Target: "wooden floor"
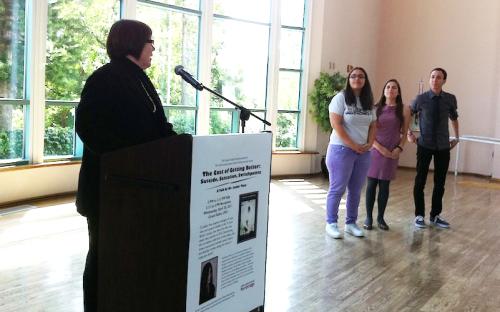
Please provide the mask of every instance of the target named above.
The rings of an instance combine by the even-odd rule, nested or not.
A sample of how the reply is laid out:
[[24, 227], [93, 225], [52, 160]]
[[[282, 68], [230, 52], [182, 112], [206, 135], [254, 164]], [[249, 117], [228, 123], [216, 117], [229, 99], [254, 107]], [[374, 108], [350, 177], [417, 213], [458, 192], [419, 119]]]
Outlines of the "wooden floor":
[[[325, 202], [328, 181], [320, 177], [272, 180], [270, 205], [266, 297], [266, 312], [297, 311], [500, 311], [500, 186], [483, 179], [467, 176], [448, 176], [443, 215], [452, 224], [450, 231], [431, 228], [416, 230], [413, 225], [414, 209], [412, 195], [414, 171], [400, 170], [396, 181], [392, 183], [386, 219], [392, 230], [385, 232], [375, 229], [362, 238], [347, 236], [341, 240], [331, 239], [324, 234]], [[0, 210], [0, 311], [82, 311], [81, 277], [87, 246], [87, 232], [85, 219], [76, 214], [72, 196], [52, 201]], [[364, 220], [364, 199], [361, 200], [359, 224]], [[345, 207], [342, 201], [339, 222], [345, 221]]]

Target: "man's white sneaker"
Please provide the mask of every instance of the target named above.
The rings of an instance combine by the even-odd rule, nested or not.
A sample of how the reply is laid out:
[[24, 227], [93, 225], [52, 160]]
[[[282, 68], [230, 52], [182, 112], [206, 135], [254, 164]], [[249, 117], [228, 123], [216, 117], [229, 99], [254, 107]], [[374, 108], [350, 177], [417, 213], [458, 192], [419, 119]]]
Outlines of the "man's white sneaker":
[[430, 218], [430, 223], [438, 227], [447, 229], [448, 227], [449, 229], [450, 225], [446, 220], [442, 218], [438, 215], [433, 218]]
[[338, 225], [337, 223], [332, 223], [328, 224], [327, 222], [325, 229], [327, 235], [333, 238], [338, 239], [342, 238], [342, 234], [339, 230]]
[[423, 216], [422, 216], [419, 215], [415, 217], [414, 225], [419, 228], [426, 228], [426, 226], [425, 221]]
[[345, 232], [354, 236], [358, 237], [362, 237], [364, 236], [364, 232], [354, 223], [350, 224], [346, 224], [345, 227]]

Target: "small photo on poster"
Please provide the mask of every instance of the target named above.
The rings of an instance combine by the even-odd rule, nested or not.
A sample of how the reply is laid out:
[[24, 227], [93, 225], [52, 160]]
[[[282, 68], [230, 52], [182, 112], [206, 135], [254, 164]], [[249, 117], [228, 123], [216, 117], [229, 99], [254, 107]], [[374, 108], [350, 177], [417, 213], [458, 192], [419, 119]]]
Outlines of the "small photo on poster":
[[199, 298], [199, 303], [200, 305], [216, 297], [217, 282], [217, 278], [218, 256], [208, 260], [201, 263], [200, 293]]
[[256, 226], [258, 202], [258, 192], [253, 192], [251, 193], [241, 194], [239, 198], [239, 215], [238, 222], [239, 226], [237, 243], [240, 243], [247, 240], [252, 239], [256, 237]]

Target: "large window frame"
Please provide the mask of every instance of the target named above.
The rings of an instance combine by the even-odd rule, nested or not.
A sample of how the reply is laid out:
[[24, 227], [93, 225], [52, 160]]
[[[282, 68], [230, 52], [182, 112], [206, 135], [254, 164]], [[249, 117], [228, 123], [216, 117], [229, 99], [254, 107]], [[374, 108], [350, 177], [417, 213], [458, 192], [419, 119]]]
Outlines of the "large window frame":
[[17, 158], [4, 159], [0, 159], [0, 167], [6, 166], [27, 164], [28, 160], [30, 145], [29, 135], [30, 133], [30, 127], [29, 123], [30, 117], [29, 83], [28, 78], [29, 66], [28, 53], [31, 49], [30, 42], [30, 27], [29, 23], [30, 9], [28, 5], [28, 1], [25, 1], [24, 28], [25, 39], [24, 44], [24, 53], [23, 57], [24, 63], [24, 68], [22, 80], [23, 84], [23, 91], [20, 98], [0, 98], [0, 106], [21, 106], [23, 111], [23, 137], [21, 157]]
[[[134, 6], [135, 10], [129, 10], [130, 18], [137, 18], [137, 5], [143, 5], [160, 10], [164, 10], [171, 13], [179, 13], [196, 17], [198, 18], [198, 41], [197, 66], [198, 71], [192, 74], [197, 76], [199, 75], [200, 61], [200, 40], [202, 13], [201, 9], [198, 7], [197, 9], [193, 8], [179, 6], [158, 1], [150, 0], [136, 0]], [[177, 111], [189, 113], [194, 113], [194, 134], [198, 133], [198, 116], [199, 94], [197, 91], [195, 94], [195, 105], [173, 105], [169, 103], [165, 103], [162, 101], [163, 108], [167, 117], [168, 117], [171, 112]], [[190, 85], [185, 87], [190, 88]]]
[[[212, 18], [212, 25], [214, 25], [216, 21], [238, 23], [241, 25], [250, 26], [262, 26], [267, 28], [268, 37], [267, 44], [267, 64], [265, 82], [265, 91], [262, 99], [263, 103], [261, 108], [246, 107], [251, 112], [257, 115], [259, 115], [264, 119], [268, 118], [269, 114], [268, 105], [269, 101], [268, 97], [269, 89], [269, 73], [270, 69], [269, 64], [271, 56], [270, 50], [271, 38], [271, 31], [272, 25], [271, 20], [265, 22], [254, 20], [250, 20], [234, 16], [230, 16], [216, 13], [213, 13]], [[230, 131], [232, 133], [237, 133], [241, 131], [240, 111], [229, 104], [225, 103], [225, 105], [221, 107], [211, 105], [212, 101], [210, 103], [206, 103], [210, 106], [211, 114], [217, 114], [221, 112], [228, 112], [231, 114]], [[266, 130], [267, 126], [262, 123], [251, 116], [248, 122], [255, 122], [261, 125], [260, 126], [261, 130]], [[207, 60], [211, 60], [212, 57], [211, 52]], [[250, 60], [242, 59], [241, 62], [247, 62]], [[237, 103], [237, 104], [245, 106], [245, 103]], [[272, 11], [270, 7], [268, 11]], [[234, 98], [230, 100], [236, 101]], [[212, 46], [212, 41], [210, 45]]]
[[[198, 40], [198, 63], [197, 72], [192, 74], [209, 87], [211, 68], [211, 51], [214, 20], [221, 19], [234, 20], [264, 25], [269, 28], [268, 62], [267, 67], [265, 103], [261, 108], [249, 108], [252, 112], [265, 117], [273, 126], [262, 128], [276, 133], [277, 127], [276, 122], [279, 114], [293, 114], [296, 118], [296, 141], [293, 147], [284, 150], [304, 151], [304, 135], [306, 116], [306, 79], [307, 75], [309, 31], [311, 0], [305, 0], [304, 22], [302, 26], [281, 25], [280, 10], [287, 2], [283, 0], [271, 0], [270, 22], [249, 21], [214, 13], [214, 0], [201, 0], [199, 9], [181, 7], [164, 2], [149, 0], [120, 0], [120, 18], [136, 19], [138, 3], [154, 6], [160, 6], [164, 9], [194, 15], [199, 18]], [[26, 0], [26, 24], [24, 94], [23, 99], [0, 99], [0, 105], [22, 105], [24, 117], [24, 158], [0, 161], [0, 167], [7, 165], [20, 165], [30, 163], [41, 163], [49, 161], [81, 159], [83, 144], [74, 132], [73, 155], [44, 156], [44, 111], [46, 106], [63, 105], [75, 108], [79, 101], [57, 101], [45, 99], [45, 72], [46, 44], [49, 0]], [[226, 112], [232, 116], [230, 133], [240, 132], [239, 110], [229, 107], [210, 107], [210, 93], [196, 91], [196, 106], [171, 105], [164, 102], [164, 109], [167, 115], [171, 110], [181, 110], [195, 113], [195, 134], [206, 135], [210, 133], [209, 124], [211, 112], [216, 111]], [[290, 68], [280, 67], [279, 56], [280, 34], [282, 29], [289, 29], [302, 32], [301, 68]], [[300, 73], [298, 106], [294, 109], [278, 109], [279, 74], [282, 72]], [[275, 151], [284, 149], [273, 147]]]

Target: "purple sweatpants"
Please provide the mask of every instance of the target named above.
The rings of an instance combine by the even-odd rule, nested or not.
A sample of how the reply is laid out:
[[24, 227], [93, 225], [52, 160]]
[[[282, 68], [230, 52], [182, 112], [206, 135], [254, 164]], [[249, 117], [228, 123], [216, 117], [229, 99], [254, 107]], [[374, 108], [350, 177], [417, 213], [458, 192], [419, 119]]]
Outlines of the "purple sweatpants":
[[361, 190], [365, 182], [370, 163], [370, 153], [358, 154], [346, 146], [329, 144], [326, 156], [326, 163], [329, 173], [329, 188], [326, 202], [327, 214], [326, 223], [336, 223], [338, 219], [338, 212], [341, 199], [347, 187], [347, 202], [346, 206], [347, 210], [346, 220], [346, 224], [356, 223], [358, 213], [358, 208], [360, 200]]

